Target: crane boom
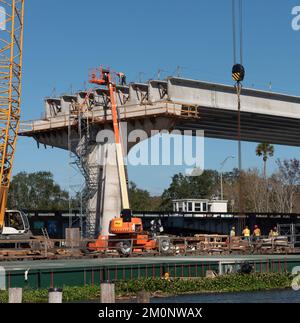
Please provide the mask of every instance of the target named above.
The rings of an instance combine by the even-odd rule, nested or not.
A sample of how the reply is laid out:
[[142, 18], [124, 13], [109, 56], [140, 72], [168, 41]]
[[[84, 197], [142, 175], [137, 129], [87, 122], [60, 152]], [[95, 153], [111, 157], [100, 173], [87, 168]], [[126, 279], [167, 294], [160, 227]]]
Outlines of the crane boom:
[[0, 0], [0, 182], [0, 234], [3, 227], [8, 195], [8, 191], [12, 174], [12, 170], [19, 128], [20, 122], [20, 111], [22, 80], [23, 37], [24, 23], [24, 0]]
[[117, 160], [119, 178], [121, 191], [122, 205], [123, 210], [129, 210], [130, 208], [128, 193], [127, 183], [125, 169], [123, 152], [120, 134], [119, 120], [118, 115], [116, 99], [116, 84], [112, 78], [112, 72], [108, 69], [100, 68], [100, 79], [97, 75], [96, 72], [91, 75], [89, 82], [94, 84], [103, 85], [108, 87], [111, 104], [112, 117], [115, 140]]

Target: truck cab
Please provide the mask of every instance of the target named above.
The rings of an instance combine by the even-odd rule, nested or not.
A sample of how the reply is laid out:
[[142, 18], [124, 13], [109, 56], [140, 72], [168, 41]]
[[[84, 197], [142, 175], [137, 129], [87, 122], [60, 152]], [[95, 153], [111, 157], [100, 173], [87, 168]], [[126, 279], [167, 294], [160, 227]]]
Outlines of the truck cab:
[[31, 235], [29, 222], [27, 217], [24, 212], [16, 210], [7, 210], [5, 214], [4, 225], [2, 231], [1, 233], [0, 231], [0, 237], [6, 239], [28, 239]]

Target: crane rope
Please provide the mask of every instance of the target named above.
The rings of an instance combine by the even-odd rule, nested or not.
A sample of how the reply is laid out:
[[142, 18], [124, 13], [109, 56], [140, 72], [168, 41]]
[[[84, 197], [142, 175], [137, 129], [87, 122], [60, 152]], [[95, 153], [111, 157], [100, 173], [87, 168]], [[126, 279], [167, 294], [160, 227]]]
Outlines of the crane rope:
[[235, 0], [232, 0], [232, 22], [233, 40], [233, 61], [234, 65], [237, 64], [237, 58], [236, 41], [237, 43], [236, 36], [236, 19]]
[[[238, 4], [236, 0], [232, 0], [232, 21], [233, 43], [233, 61], [234, 65], [238, 64], [239, 60], [239, 64], [243, 65], [243, 12], [243, 0], [238, 0]], [[239, 41], [239, 58], [238, 55], [237, 45], [238, 42]], [[239, 35], [239, 40], [237, 38], [238, 38]]]
[[[232, 0], [232, 17], [233, 39], [233, 60], [232, 77], [235, 82], [234, 86], [237, 96], [237, 129], [238, 151], [239, 185], [239, 212], [243, 215], [245, 211], [242, 180], [242, 155], [241, 132], [241, 102], [242, 82], [245, 76], [245, 69], [243, 65], [243, 57], [244, 53], [243, 48], [243, 0]], [[242, 217], [239, 221], [240, 230], [242, 230], [244, 223]], [[237, 43], [237, 34], [239, 37], [239, 56], [238, 58]]]
[[240, 62], [242, 66], [243, 64], [243, 31], [244, 33], [243, 28], [243, 0], [239, 0], [239, 12], [240, 28]]

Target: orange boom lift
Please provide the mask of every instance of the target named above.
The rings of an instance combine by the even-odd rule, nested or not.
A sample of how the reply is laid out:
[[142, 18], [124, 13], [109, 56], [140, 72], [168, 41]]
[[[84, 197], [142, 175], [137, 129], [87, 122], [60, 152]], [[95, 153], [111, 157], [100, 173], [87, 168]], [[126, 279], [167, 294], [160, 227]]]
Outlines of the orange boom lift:
[[89, 244], [89, 249], [96, 251], [104, 251], [108, 249], [117, 249], [121, 255], [128, 256], [133, 252], [138, 252], [146, 250], [158, 250], [165, 252], [169, 251], [170, 245], [168, 237], [160, 237], [150, 238], [148, 234], [144, 233], [142, 219], [133, 217], [130, 207], [124, 161], [123, 151], [120, 134], [119, 120], [116, 99], [116, 81], [113, 80], [118, 76], [123, 75], [122, 73], [111, 72], [110, 69], [100, 68], [91, 74], [89, 82], [98, 85], [108, 87], [111, 105], [114, 135], [115, 139], [118, 171], [120, 183], [123, 213], [111, 221], [109, 230], [110, 236], [99, 236], [97, 242]]

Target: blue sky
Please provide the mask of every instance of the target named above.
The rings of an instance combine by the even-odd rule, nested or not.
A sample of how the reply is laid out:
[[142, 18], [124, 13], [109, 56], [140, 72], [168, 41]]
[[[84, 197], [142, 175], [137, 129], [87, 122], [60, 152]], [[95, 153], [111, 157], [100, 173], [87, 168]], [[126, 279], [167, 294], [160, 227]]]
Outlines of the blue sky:
[[[231, 19], [231, 0], [154, 0], [150, 1], [136, 0], [121, 1], [87, 0], [54, 0], [48, 1], [32, 0], [26, 2], [22, 119], [26, 120], [39, 119], [43, 112], [43, 98], [52, 94], [54, 90], [58, 94], [82, 88], [87, 78], [89, 68], [101, 65], [111, 66], [115, 70], [125, 71], [129, 81], [137, 81], [142, 71], [144, 80], [154, 78], [159, 69], [166, 70], [164, 76], [173, 75], [178, 65], [182, 67], [181, 74], [185, 77], [208, 81], [232, 84], [230, 74], [233, 61]], [[292, 30], [291, 25], [292, 17], [291, 12], [294, 5], [300, 5], [300, 1], [280, 0], [254, 0], [245, 2], [245, 20], [244, 61], [247, 72], [245, 86], [253, 86], [260, 89], [267, 89], [271, 80], [273, 90], [298, 95], [300, 91], [299, 67], [300, 33]], [[34, 141], [30, 139], [20, 138], [17, 149], [14, 172], [25, 171], [49, 170], [54, 173], [56, 179], [64, 188], [68, 188], [69, 178], [76, 173], [70, 171], [68, 165], [68, 153], [57, 149], [38, 150]], [[154, 194], [159, 194], [170, 182], [172, 175], [183, 169], [174, 167], [129, 167], [130, 180]], [[237, 143], [229, 141], [206, 139], [205, 144], [205, 168], [218, 169], [221, 161], [229, 155], [237, 155]], [[244, 167], [261, 167], [261, 160], [255, 156], [255, 143], [243, 143]], [[270, 172], [274, 169], [276, 158], [286, 158], [299, 157], [300, 148], [276, 146], [276, 155], [269, 165]], [[230, 160], [224, 170], [229, 170], [236, 166], [237, 161]], [[80, 182], [80, 176], [76, 175], [72, 182]]]

